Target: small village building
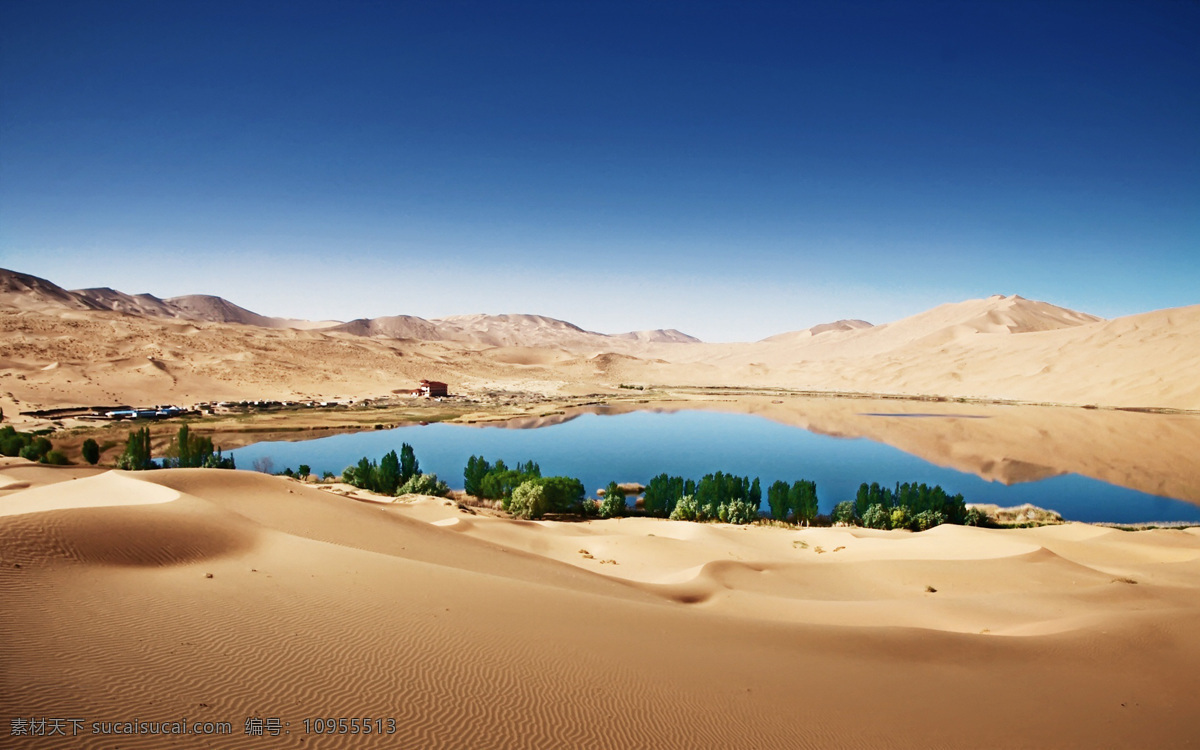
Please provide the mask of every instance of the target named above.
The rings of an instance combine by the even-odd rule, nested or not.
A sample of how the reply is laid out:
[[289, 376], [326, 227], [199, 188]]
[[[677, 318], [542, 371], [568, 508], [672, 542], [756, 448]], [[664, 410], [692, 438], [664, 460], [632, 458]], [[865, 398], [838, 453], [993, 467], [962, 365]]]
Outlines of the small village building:
[[438, 381], [422, 380], [419, 387], [410, 392], [413, 396], [436, 397], [443, 397], [448, 396], [448, 384]]

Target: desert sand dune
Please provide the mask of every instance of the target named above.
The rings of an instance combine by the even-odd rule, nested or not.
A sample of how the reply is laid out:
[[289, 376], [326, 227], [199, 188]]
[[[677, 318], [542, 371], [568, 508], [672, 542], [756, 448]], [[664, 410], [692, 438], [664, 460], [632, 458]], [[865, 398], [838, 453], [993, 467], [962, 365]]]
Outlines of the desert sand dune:
[[[81, 404], [257, 398], [318, 398], [378, 395], [427, 377], [452, 383], [458, 391], [499, 386], [563, 393], [583, 388], [602, 389], [629, 383], [672, 386], [736, 386], [1107, 406], [1200, 410], [1200, 346], [1200, 305], [1107, 320], [1013, 295], [947, 304], [902, 320], [875, 326], [854, 320], [823, 325], [754, 343], [704, 344], [674, 330], [608, 335], [586, 331], [565, 321], [534, 315], [468, 315], [426, 320], [410, 316], [358, 320], [338, 326], [263, 317], [215, 297], [196, 296], [165, 300], [104, 290], [70, 293], [41, 278], [0, 270], [0, 393], [13, 393], [0, 406], [21, 402], [40, 407]], [[161, 303], [178, 313], [165, 318], [152, 308]]]
[[[2, 472], [20, 471], [29, 488], [0, 494], [0, 507], [21, 505], [25, 512], [0, 516], [0, 711], [10, 716], [72, 716], [90, 720], [230, 720], [235, 733], [227, 737], [76, 737], [78, 747], [259, 747], [267, 740], [242, 734], [246, 717], [280, 717], [292, 734], [271, 743], [299, 747], [1009, 747], [1184, 746], [1194, 736], [1190, 697], [1200, 685], [1200, 651], [1192, 635], [1200, 620], [1200, 535], [1192, 531], [1121, 532], [1076, 525], [1007, 532], [945, 527], [922, 534], [835, 529], [740, 528], [638, 519], [575, 523], [514, 521], [468, 514], [435, 498], [387, 504], [363, 503], [281, 478], [214, 470], [102, 473], [64, 481], [54, 469], [10, 462]], [[303, 734], [304, 717], [393, 717], [397, 733], [384, 740]], [[95, 503], [96, 496], [155, 501]], [[10, 737], [13, 748], [44, 746]]]

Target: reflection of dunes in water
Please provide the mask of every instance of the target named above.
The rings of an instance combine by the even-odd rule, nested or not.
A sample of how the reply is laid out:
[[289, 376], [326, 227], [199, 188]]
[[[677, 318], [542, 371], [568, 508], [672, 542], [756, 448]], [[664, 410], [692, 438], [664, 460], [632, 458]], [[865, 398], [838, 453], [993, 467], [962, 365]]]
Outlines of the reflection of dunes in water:
[[1015, 459], [1003, 458], [998, 460], [992, 460], [988, 459], [980, 460], [976, 474], [982, 478], [992, 481], [998, 481], [1006, 485], [1040, 481], [1046, 479], [1064, 475], [1067, 472], [1036, 464]]
[[714, 411], [752, 415], [817, 434], [840, 439], [863, 438], [894, 447], [931, 463], [1009, 485], [1074, 474], [1149, 494], [1200, 504], [1200, 484], [1193, 456], [1200, 454], [1200, 416], [1037, 406], [964, 404], [950, 406], [935, 419], [908, 419], [927, 414], [928, 403], [864, 398], [830, 398], [734, 396], [728, 398], [700, 397], [693, 400], [574, 407], [559, 415], [478, 425], [531, 428], [561, 423], [587, 413], [616, 415], [635, 412], [672, 413], [683, 411]]

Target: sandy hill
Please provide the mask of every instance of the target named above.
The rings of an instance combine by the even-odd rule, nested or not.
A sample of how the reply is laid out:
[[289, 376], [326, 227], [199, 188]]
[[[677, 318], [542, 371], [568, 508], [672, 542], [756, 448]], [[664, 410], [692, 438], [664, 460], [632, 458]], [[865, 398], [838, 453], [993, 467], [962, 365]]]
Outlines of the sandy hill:
[[763, 339], [762, 342], [783, 342], [807, 339], [825, 333], [856, 330], [873, 327], [871, 323], [857, 319], [844, 319], [828, 323], [820, 324], [807, 329], [779, 334]]
[[187, 318], [179, 310], [170, 303], [151, 294], [142, 294], [130, 295], [107, 287], [75, 290], [68, 293], [89, 304], [95, 309], [110, 310], [126, 314], [148, 317], [177, 318]]
[[[946, 305], [897, 322], [859, 330], [837, 331], [815, 336], [679, 352], [656, 382], [699, 383], [719, 380], [813, 390], [1140, 407], [1152, 406], [1200, 409], [1200, 379], [1189, 375], [1200, 370], [1200, 305], [1145, 313], [1108, 321], [1017, 297], [993, 298]], [[618, 374], [628, 382], [650, 376], [648, 367], [643, 375], [634, 370]]]
[[[131, 473], [0, 460], [0, 712], [9, 717], [71, 715], [93, 721], [232, 721], [228, 737], [123, 735], [122, 748], [287, 746], [452, 748], [1185, 747], [1195, 736], [1194, 700], [1200, 681], [1200, 536], [1194, 529], [1127, 532], [1078, 525], [1012, 530], [942, 527], [919, 534], [838, 528], [735, 527], [638, 518], [583, 522], [522, 522], [473, 514], [434, 498], [375, 503], [252, 472], [184, 469]], [[304, 744], [303, 720], [333, 716], [394, 719], [386, 737], [311, 734]], [[290, 742], [245, 734], [247, 716], [274, 717], [290, 725]], [[59, 746], [110, 749], [114, 739], [89, 732]], [[47, 747], [45, 738], [7, 734], [5, 748]]]
[[700, 343], [700, 340], [676, 330], [650, 330], [610, 335], [588, 331], [566, 321], [538, 315], [522, 314], [506, 314], [494, 315], [477, 314], [442, 317], [428, 320], [418, 317], [405, 315], [355, 320], [329, 329], [358, 335], [429, 341], [452, 341], [487, 347], [532, 347], [536, 348], [595, 349], [618, 346], [616, 342], [655, 343]]
[[1006, 296], [994, 295], [987, 298], [945, 304], [895, 322], [872, 326], [864, 321], [841, 321], [801, 331], [777, 335], [763, 341], [774, 344], [795, 344], [811, 355], [827, 352], [834, 356], [879, 354], [911, 345], [934, 347], [953, 341], [983, 334], [1019, 334], [1068, 328], [1099, 322], [1101, 318], [1038, 301], [1029, 300], [1016, 295]]
[[102, 309], [97, 304], [66, 290], [47, 280], [31, 275], [0, 268], [0, 307], [21, 310], [89, 310]]
[[1108, 320], [1013, 295], [946, 304], [899, 321], [874, 326], [850, 319], [749, 344], [705, 344], [672, 330], [609, 335], [587, 331], [565, 321], [537, 315], [464, 315], [426, 320], [411, 316], [364, 319], [327, 327], [260, 316], [215, 297], [158, 298], [99, 289], [73, 293], [29, 275], [4, 272], [0, 274], [0, 374], [11, 397], [40, 405], [180, 401], [234, 398], [293, 398], [380, 394], [428, 377], [452, 383], [456, 389], [498, 386], [554, 392], [630, 384], [768, 387], [908, 396], [1011, 400], [1079, 405], [1200, 409], [1200, 316], [1200, 305]]
[[373, 318], [362, 318], [328, 328], [328, 330], [348, 333], [361, 336], [379, 336], [389, 338], [434, 341], [444, 340], [445, 336], [434, 322], [414, 316], [398, 315]]
[[489, 347], [531, 346], [536, 347], [603, 348], [618, 340], [642, 343], [699, 343], [699, 339], [673, 329], [640, 331], [612, 335], [590, 332], [568, 322], [538, 315], [520, 314], [450, 316], [430, 320], [408, 315], [361, 318], [345, 323], [338, 321], [318, 321], [264, 316], [217, 296], [196, 294], [162, 299], [150, 294], [129, 294], [106, 287], [68, 291], [44, 279], [0, 268], [0, 307], [25, 310], [106, 310], [140, 317], [237, 324], [276, 329], [325, 330], [362, 336], [429, 341], [453, 341]]
[[240, 324], [269, 328], [293, 328], [302, 330], [328, 327], [339, 324], [339, 321], [314, 321], [264, 316], [241, 307], [220, 297], [208, 295], [186, 295], [166, 299], [165, 302], [178, 312], [180, 317], [190, 320]]
[[266, 328], [291, 328], [304, 329], [329, 327], [338, 321], [310, 321], [269, 317], [255, 313], [219, 297], [208, 295], [189, 295], [163, 299], [150, 294], [128, 294], [108, 287], [92, 288], [68, 291], [44, 279], [0, 268], [0, 306], [23, 310], [37, 310], [51, 312], [55, 310], [86, 310], [109, 311], [140, 317], [243, 324]]
[[656, 329], [652, 330], [644, 330], [612, 335], [613, 338], [649, 343], [702, 343], [700, 339], [674, 329]]
[[880, 339], [887, 338], [897, 342], [925, 341], [929, 343], [939, 343], [959, 337], [980, 334], [1017, 334], [1062, 329], [1099, 322], [1101, 318], [1038, 301], [1030, 300], [1017, 296], [994, 295], [988, 298], [941, 305], [923, 313], [875, 328], [869, 334]]
[[442, 317], [434, 321], [445, 334], [446, 339], [498, 347], [526, 346], [531, 347], [549, 347], [589, 345], [606, 338], [603, 334], [589, 332], [568, 322], [540, 315], [522, 314], [505, 314], [495, 315], [475, 314]]

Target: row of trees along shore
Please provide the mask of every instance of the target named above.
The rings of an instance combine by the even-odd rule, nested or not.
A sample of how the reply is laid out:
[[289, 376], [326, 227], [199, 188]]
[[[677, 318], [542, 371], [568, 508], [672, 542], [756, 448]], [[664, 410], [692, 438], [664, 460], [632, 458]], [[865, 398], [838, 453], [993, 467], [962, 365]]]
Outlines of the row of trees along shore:
[[[750, 523], [762, 519], [761, 507], [763, 496], [760, 479], [718, 472], [703, 476], [699, 482], [679, 476], [661, 474], [651, 479], [643, 493], [643, 510], [647, 515], [664, 516], [677, 520], [700, 521], [719, 521], [731, 523]], [[768, 489], [767, 496], [771, 519], [782, 522], [810, 523], [818, 517], [818, 501], [815, 482], [801, 479], [791, 483], [776, 481]], [[627, 509], [624, 495], [617, 483], [609, 483], [599, 513], [605, 517], [624, 515]]]
[[[886, 529], [924, 530], [944, 523], [982, 525], [987, 517], [975, 509], [967, 510], [962, 494], [949, 495], [941, 486], [921, 483], [897, 483], [892, 489], [877, 483], [861, 484], [854, 499], [838, 503], [829, 516], [820, 516], [816, 483], [810, 480], [776, 481], [767, 488], [767, 514], [761, 511], [763, 496], [760, 479], [717, 472], [704, 475], [698, 482], [664, 473], [653, 477], [644, 489], [641, 514], [695, 522], [717, 521], [741, 525], [766, 520], [806, 525], [823, 522]], [[473, 454], [464, 468], [464, 494], [498, 503], [502, 509], [519, 518], [537, 518], [552, 514], [610, 518], [628, 515], [627, 495], [620, 484], [610, 481], [600, 502], [588, 498], [581, 480], [565, 476], [543, 476], [538, 464], [530, 460], [510, 468], [502, 459], [493, 463]], [[434, 474], [422, 474], [412, 445], [403, 443], [400, 452], [390, 451], [377, 462], [364, 457], [343, 471], [341, 480], [358, 488], [389, 495], [419, 494], [445, 497], [450, 488]], [[214, 448], [210, 437], [192, 435], [184, 423], [161, 460], [151, 460], [149, 428], [132, 431], [116, 467], [129, 470], [164, 468], [235, 468], [233, 456]], [[59, 462], [45, 437], [15, 432], [11, 426], [0, 427], [0, 453]], [[85, 459], [94, 464], [99, 458], [99, 447], [92, 441], [83, 448]]]
[[342, 474], [342, 481], [358, 488], [382, 494], [396, 496], [408, 494], [419, 494], [443, 497], [449, 494], [449, 487], [434, 474], [422, 474], [411, 444], [403, 443], [399, 454], [393, 450], [384, 455], [378, 463], [363, 456], [356, 465], [346, 467]]
[[[854, 501], [840, 502], [829, 516], [820, 516], [816, 482], [800, 479], [793, 482], [775, 481], [767, 490], [768, 519], [806, 525], [819, 522], [864, 526], [871, 528], [924, 530], [943, 523], [980, 525], [987, 517], [978, 511], [966, 509], [962, 494], [950, 495], [943, 488], [922, 483], [897, 483], [893, 490], [874, 483], [861, 485]], [[510, 469], [500, 460], [493, 465], [481, 456], [471, 456], [464, 471], [465, 494], [501, 502], [501, 507], [518, 517], [536, 518], [548, 513], [575, 513], [582, 517], [597, 515], [608, 519], [629, 514], [626, 491], [617, 482], [609, 482], [599, 503], [586, 497], [581, 481], [567, 477], [542, 477], [539, 466], [531, 461]], [[689, 521], [718, 521], [743, 525], [763, 520], [761, 480], [717, 471], [696, 481], [666, 474], [655, 476], [643, 490], [642, 514]]]
[[539, 465], [533, 461], [519, 462], [511, 470], [502, 459], [490, 464], [483, 456], [473, 456], [469, 458], [464, 471], [464, 490], [468, 495], [499, 502], [502, 508], [519, 518], [539, 518], [549, 513], [567, 514], [574, 513], [584, 517], [595, 515], [597, 505], [586, 498], [586, 491], [579, 479], [563, 476], [542, 476]]
[[20, 432], [10, 425], [5, 425], [0, 428], [0, 455], [12, 457], [19, 457], [38, 462], [54, 465], [65, 465], [69, 463], [65, 454], [54, 448], [52, 443], [44, 434], [51, 434], [52, 430], [29, 432]]
[[[145, 470], [163, 468], [235, 468], [233, 455], [224, 456], [219, 449], [214, 450], [211, 437], [191, 435], [187, 424], [183, 424], [162, 459], [156, 461], [151, 458], [150, 434], [148, 427], [133, 431], [129, 434], [124, 451], [116, 462], [117, 468], [128, 470]], [[0, 455], [20, 457], [53, 465], [66, 465], [70, 463], [65, 454], [53, 448], [51, 441], [43, 435], [52, 431], [18, 432], [10, 425], [4, 425], [0, 430]], [[97, 465], [103, 448], [93, 438], [86, 438], [81, 446], [81, 455], [88, 464]], [[114, 444], [107, 443], [104, 450]]]
[[233, 453], [225, 456], [219, 448], [214, 449], [211, 437], [191, 434], [187, 423], [181, 426], [162, 459], [152, 460], [150, 432], [148, 426], [131, 432], [123, 452], [116, 462], [117, 468], [127, 470], [142, 470], [178, 468], [205, 468], [236, 469]]

